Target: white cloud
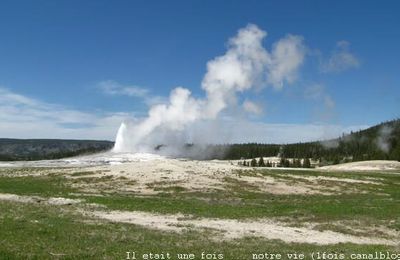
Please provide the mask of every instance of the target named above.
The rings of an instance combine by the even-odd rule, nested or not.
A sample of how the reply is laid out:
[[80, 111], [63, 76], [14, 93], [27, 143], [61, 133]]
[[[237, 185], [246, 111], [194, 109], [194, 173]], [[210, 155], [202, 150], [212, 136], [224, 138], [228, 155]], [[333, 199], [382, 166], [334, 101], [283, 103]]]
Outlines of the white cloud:
[[98, 83], [98, 87], [102, 90], [104, 94], [112, 96], [127, 96], [141, 99], [146, 105], [151, 106], [159, 104], [163, 104], [167, 102], [167, 98], [162, 96], [151, 95], [149, 89], [141, 87], [135, 86], [126, 86], [116, 81], [112, 80], [105, 80], [107, 81], [102, 81]]
[[332, 96], [326, 95], [324, 98], [324, 103], [325, 107], [329, 109], [333, 109], [335, 106], [336, 105], [334, 101], [331, 97]]
[[166, 104], [168, 101], [168, 97], [155, 95], [153, 96], [147, 95], [143, 100], [143, 101], [146, 105], [151, 106], [162, 104]]
[[324, 95], [325, 89], [323, 85], [319, 84], [313, 84], [308, 86], [307, 86], [304, 91], [304, 94], [305, 98], [313, 100], [321, 100]]
[[253, 102], [249, 100], [245, 100], [242, 105], [244, 110], [247, 112], [258, 115], [262, 113], [262, 107], [260, 105]]
[[138, 97], [142, 98], [148, 95], [148, 89], [136, 86], [124, 86], [117, 82], [112, 80], [106, 80], [108, 81], [103, 81], [98, 84], [99, 87], [105, 94], [110, 95], [121, 95], [133, 97]]
[[331, 96], [327, 93], [325, 87], [321, 84], [313, 84], [305, 88], [304, 95], [306, 99], [309, 99], [315, 101], [324, 103], [324, 107], [328, 109], [333, 109], [335, 106], [335, 102]]
[[314, 113], [314, 119], [318, 122], [330, 122], [334, 119], [336, 115], [335, 110], [336, 104], [334, 100], [327, 92], [323, 84], [313, 84], [307, 87], [306, 87], [304, 91], [304, 98], [315, 102], [316, 106]]
[[0, 137], [19, 138], [62, 138], [85, 139], [104, 139], [113, 140], [120, 123], [125, 119], [132, 116], [127, 113], [111, 113], [107, 112], [101, 113], [96, 113], [84, 112], [68, 108], [64, 106], [43, 102], [14, 92], [8, 89], [0, 87]]
[[287, 35], [286, 37], [280, 40], [275, 44], [271, 53], [271, 60], [268, 66], [268, 82], [278, 89], [283, 87], [284, 82], [291, 84], [297, 79], [298, 75], [298, 70], [300, 66], [303, 63], [306, 49], [303, 43], [303, 37], [299, 36], [291, 35]]
[[344, 71], [350, 69], [357, 68], [360, 66], [360, 62], [358, 58], [353, 54], [350, 51], [350, 43], [346, 41], [339, 41], [336, 46], [336, 47], [331, 56], [327, 61], [322, 62], [321, 67], [320, 66], [321, 71], [326, 73], [333, 72], [339, 72]]

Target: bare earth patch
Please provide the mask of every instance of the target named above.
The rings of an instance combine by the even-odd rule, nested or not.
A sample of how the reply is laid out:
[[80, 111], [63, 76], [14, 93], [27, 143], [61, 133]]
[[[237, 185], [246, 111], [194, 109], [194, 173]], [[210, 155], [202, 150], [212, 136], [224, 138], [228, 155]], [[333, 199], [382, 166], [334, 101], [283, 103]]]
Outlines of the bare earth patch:
[[[196, 192], [226, 190], [226, 183], [225, 178], [232, 178], [240, 182], [244, 182], [254, 187], [257, 191], [280, 195], [305, 195], [316, 194], [331, 195], [343, 191], [343, 184], [349, 183], [370, 184], [381, 184], [375, 181], [328, 177], [298, 176], [286, 173], [285, 178], [277, 178], [281, 176], [270, 176], [256, 175], [254, 176], [235, 174], [235, 171], [242, 170], [249, 172], [254, 169], [241, 167], [227, 161], [214, 160], [210, 161], [183, 160], [157, 157], [156, 159], [137, 162], [129, 162], [121, 164], [105, 165], [80, 168], [81, 171], [94, 172], [90, 175], [77, 175], [75, 168], [65, 169], [64, 173], [67, 178], [77, 180], [72, 186], [90, 193], [109, 192], [115, 192], [132, 193], [144, 195], [155, 195], [169, 190], [173, 191], [172, 187], [179, 187], [183, 190], [190, 192]], [[329, 187], [324, 187], [319, 181], [329, 181]], [[357, 190], [351, 189], [345, 189], [346, 192], [357, 192]], [[92, 181], [88, 180], [92, 177]], [[292, 184], [296, 181], [296, 185]]]
[[336, 171], [372, 171], [393, 170], [400, 170], [400, 162], [396, 161], [378, 160], [374, 160], [372, 161], [368, 161], [354, 162], [335, 165], [320, 167], [319, 170]]
[[361, 184], [365, 184], [382, 185], [382, 183], [376, 181], [380, 181], [378, 180], [362, 180], [346, 178], [340, 178], [325, 176], [307, 176], [291, 175], [290, 178], [301, 179], [311, 181], [317, 184], [319, 180], [320, 181], [328, 181], [337, 182], [350, 183]]
[[247, 176], [242, 176], [236, 179], [242, 181], [255, 186], [259, 189], [259, 191], [273, 194], [282, 195], [314, 194], [321, 194], [328, 195], [332, 193], [322, 191], [316, 186], [300, 183], [297, 185], [292, 185], [287, 181], [280, 179], [276, 179], [272, 177], [268, 176], [261, 176], [257, 177]]
[[[74, 186], [89, 189], [94, 192], [96, 188], [103, 191], [108, 189], [109, 190], [124, 192], [131, 192], [146, 195], [152, 195], [160, 193], [160, 188], [167, 187], [172, 185], [181, 187], [189, 191], [220, 190], [224, 187], [223, 178], [231, 174], [233, 169], [238, 169], [238, 167], [219, 161], [203, 161], [185, 160], [162, 158], [152, 160], [112, 165], [107, 165], [83, 168], [82, 171], [93, 171], [98, 173], [94, 175], [74, 177], [73, 178], [78, 180], [85, 177], [99, 178], [107, 176], [111, 176], [113, 181], [107, 181], [107, 187], [102, 187], [100, 182], [96, 183], [90, 182], [77, 184]], [[66, 176], [71, 176], [67, 172]]]
[[344, 234], [332, 231], [319, 231], [303, 227], [290, 227], [278, 222], [266, 219], [262, 219], [255, 221], [244, 221], [225, 219], [211, 219], [207, 218], [195, 219], [191, 219], [190, 216], [178, 215], [163, 215], [144, 212], [114, 211], [95, 211], [86, 213], [89, 215], [115, 222], [127, 223], [139, 225], [159, 230], [180, 232], [186, 229], [212, 229], [221, 232], [219, 238], [228, 239], [234, 239], [249, 236], [262, 237], [268, 239], [277, 239], [289, 243], [306, 243], [324, 245], [341, 243], [370, 244], [397, 245], [399, 241], [381, 238], [362, 237]]

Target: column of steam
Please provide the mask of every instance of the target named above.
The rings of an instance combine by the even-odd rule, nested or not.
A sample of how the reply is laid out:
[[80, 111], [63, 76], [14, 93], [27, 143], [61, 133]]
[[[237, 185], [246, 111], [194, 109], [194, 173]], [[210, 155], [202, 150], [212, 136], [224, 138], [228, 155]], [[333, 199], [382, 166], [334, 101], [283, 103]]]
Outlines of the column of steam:
[[128, 123], [122, 123], [118, 131], [113, 152], [137, 152], [138, 146], [145, 141], [147, 137], [164, 129], [176, 131], [185, 131], [188, 125], [200, 120], [216, 120], [221, 111], [232, 105], [236, 105], [236, 97], [237, 93], [246, 91], [255, 86], [270, 85], [278, 89], [282, 87], [284, 82], [292, 83], [296, 76], [297, 70], [303, 62], [305, 53], [302, 38], [298, 36], [288, 35], [274, 44], [270, 54], [261, 44], [268, 33], [251, 24], [239, 30], [237, 35], [229, 40], [229, 47], [226, 53], [212, 60], [207, 63], [207, 72], [204, 77], [201, 85], [206, 94], [204, 99], [193, 98], [189, 90], [181, 87], [175, 88], [171, 93], [169, 103], [151, 107], [147, 118], [136, 124], [133, 128]]

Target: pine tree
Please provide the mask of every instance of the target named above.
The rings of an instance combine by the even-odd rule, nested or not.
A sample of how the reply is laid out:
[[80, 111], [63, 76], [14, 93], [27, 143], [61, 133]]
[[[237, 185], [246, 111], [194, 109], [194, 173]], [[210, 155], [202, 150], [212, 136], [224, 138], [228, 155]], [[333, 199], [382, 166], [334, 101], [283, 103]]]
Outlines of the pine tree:
[[301, 160], [299, 159], [295, 159], [294, 163], [294, 167], [299, 168], [301, 168], [302, 164], [301, 166]]
[[258, 166], [261, 167], [265, 167], [265, 165], [263, 157], [260, 157], [259, 161], [258, 162]]
[[287, 168], [291, 166], [290, 162], [287, 158], [284, 163], [284, 167], [288, 167]]
[[285, 158], [281, 158], [280, 161], [279, 167], [285, 167]]
[[254, 157], [251, 161], [251, 167], [257, 167], [257, 162], [255, 158]]
[[339, 164], [340, 162], [340, 160], [338, 156], [335, 156], [333, 162], [333, 164]]
[[311, 163], [309, 158], [305, 158], [303, 163], [303, 167], [306, 168], [311, 168]]

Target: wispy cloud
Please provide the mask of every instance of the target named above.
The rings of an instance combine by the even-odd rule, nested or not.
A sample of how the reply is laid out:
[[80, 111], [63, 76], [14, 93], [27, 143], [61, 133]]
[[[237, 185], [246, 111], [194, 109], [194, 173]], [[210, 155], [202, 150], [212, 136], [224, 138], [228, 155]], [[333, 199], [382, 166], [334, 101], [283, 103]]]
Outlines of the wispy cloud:
[[289, 34], [284, 38], [281, 39], [276, 43], [274, 45], [270, 55], [270, 60], [268, 66], [269, 71], [268, 76], [268, 82], [278, 89], [282, 88], [284, 82], [291, 84], [297, 79], [300, 66], [303, 64], [305, 58], [306, 52], [306, 47], [302, 36], [292, 35]]
[[0, 87], [0, 137], [31, 138], [65, 138], [88, 139], [106, 139], [113, 140], [116, 132], [121, 122], [128, 117], [133, 117], [129, 113], [123, 112], [103, 112], [99, 113], [89, 112], [85, 112], [73, 109], [60, 105], [45, 102], [16, 93], [6, 88]]
[[115, 81], [111, 80], [106, 80], [108, 81], [103, 81], [98, 84], [99, 87], [103, 92], [104, 93], [108, 95], [119, 95], [142, 98], [147, 96], [149, 91], [145, 88], [136, 86], [125, 86]]
[[327, 109], [332, 109], [335, 107], [335, 103], [331, 96], [328, 94], [325, 88], [322, 84], [313, 84], [305, 88], [304, 95], [306, 99], [309, 99], [314, 101], [318, 101], [322, 102]]
[[320, 67], [321, 71], [325, 73], [334, 72], [341, 72], [350, 69], [358, 68], [360, 66], [360, 62], [358, 58], [354, 54], [350, 52], [350, 43], [347, 41], [342, 40], [342, 41], [337, 42], [336, 46], [329, 59], [322, 62]]
[[116, 81], [112, 80], [105, 80], [107, 81], [102, 81], [97, 84], [99, 88], [104, 94], [112, 96], [126, 96], [141, 99], [146, 105], [151, 106], [157, 104], [167, 103], [167, 97], [160, 96], [156, 95], [151, 95], [150, 90], [146, 88], [132, 85], [124, 85]]
[[329, 93], [327, 91], [324, 85], [315, 83], [310, 85], [304, 89], [304, 98], [315, 102], [317, 106], [315, 110], [315, 119], [320, 122], [330, 122], [335, 116], [335, 111], [336, 103]]
[[246, 99], [243, 103], [242, 105], [244, 110], [249, 113], [251, 113], [257, 115], [261, 114], [263, 111], [261, 105], [257, 104], [252, 101]]

